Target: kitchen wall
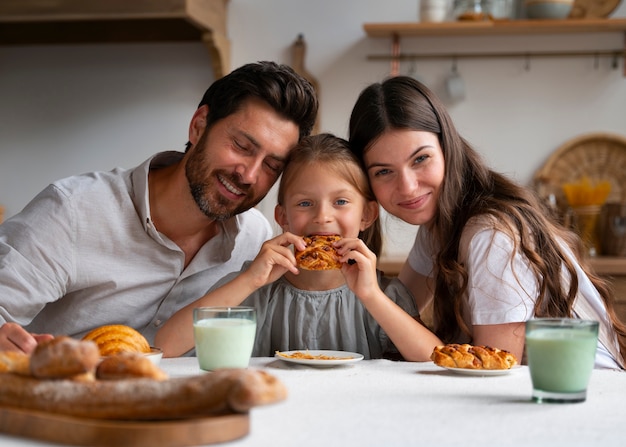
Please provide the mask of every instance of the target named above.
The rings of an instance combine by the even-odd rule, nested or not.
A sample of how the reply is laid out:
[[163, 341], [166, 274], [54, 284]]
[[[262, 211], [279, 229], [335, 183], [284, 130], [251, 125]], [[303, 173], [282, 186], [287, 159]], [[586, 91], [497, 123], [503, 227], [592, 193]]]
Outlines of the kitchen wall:
[[[107, 170], [116, 166], [133, 167], [158, 150], [183, 149], [189, 120], [205, 88], [213, 80], [209, 58], [201, 43], [178, 44], [0, 47], [0, 204], [5, 206], [5, 218], [17, 213], [37, 192], [54, 179], [95, 169]], [[483, 155], [492, 167], [526, 184], [552, 151], [573, 137], [590, 132], [608, 132], [626, 135], [626, 79], [623, 75], [623, 61], [613, 70], [609, 59], [581, 58], [561, 59], [490, 59], [458, 60], [457, 67], [465, 82], [466, 100], [449, 104], [449, 110], [460, 131]], [[229, 36], [232, 41], [232, 67], [254, 60], [269, 59], [287, 63], [292, 61], [291, 45], [301, 32], [307, 44], [306, 67], [319, 81], [321, 94], [321, 129], [346, 137], [350, 109], [362, 88], [389, 75], [389, 62], [367, 60], [369, 54], [389, 54], [390, 40], [367, 38], [361, 25], [366, 22], [396, 22], [418, 20], [418, 0], [231, 0], [229, 6]], [[501, 51], [590, 50], [624, 48], [624, 34], [615, 33], [457, 38], [409, 38], [401, 40], [402, 52]], [[401, 64], [401, 73], [413, 71], [447, 101], [443, 84], [452, 67], [452, 60], [435, 60]], [[387, 256], [403, 256], [415, 229], [387, 218]], [[272, 221], [275, 198], [273, 191], [260, 206]], [[626, 1], [612, 13], [613, 17], [626, 17]]]

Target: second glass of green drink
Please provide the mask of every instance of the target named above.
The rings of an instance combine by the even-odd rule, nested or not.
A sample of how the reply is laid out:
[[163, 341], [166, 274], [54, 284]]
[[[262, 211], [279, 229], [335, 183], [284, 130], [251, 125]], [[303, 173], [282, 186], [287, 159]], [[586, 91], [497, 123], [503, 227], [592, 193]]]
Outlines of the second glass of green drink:
[[594, 367], [598, 340], [599, 323], [595, 321], [564, 318], [540, 318], [527, 321], [525, 334], [527, 358], [533, 387], [532, 400], [539, 403], [565, 403], [582, 402], [586, 400], [587, 388]]

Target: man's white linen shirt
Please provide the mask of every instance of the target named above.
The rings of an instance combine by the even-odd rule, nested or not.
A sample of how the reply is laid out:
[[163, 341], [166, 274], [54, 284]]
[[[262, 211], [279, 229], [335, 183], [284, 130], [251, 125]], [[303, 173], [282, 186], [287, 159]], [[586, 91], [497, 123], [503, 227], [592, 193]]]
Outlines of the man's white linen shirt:
[[150, 216], [148, 185], [148, 170], [173, 164], [184, 156], [179, 152], [163, 152], [131, 170], [117, 168], [109, 172], [94, 172], [57, 181], [46, 188], [26, 206], [24, 210], [0, 225], [0, 324], [9, 321], [18, 323], [31, 332], [79, 337], [95, 327], [106, 324], [125, 324], [140, 330], [151, 344], [160, 325], [179, 309], [199, 298], [218, 280], [230, 272], [240, 270], [243, 262], [256, 256], [263, 242], [272, 236], [272, 227], [258, 210], [253, 209], [220, 223], [220, 232], [203, 246], [185, 269], [185, 254], [177, 245], [156, 230]]

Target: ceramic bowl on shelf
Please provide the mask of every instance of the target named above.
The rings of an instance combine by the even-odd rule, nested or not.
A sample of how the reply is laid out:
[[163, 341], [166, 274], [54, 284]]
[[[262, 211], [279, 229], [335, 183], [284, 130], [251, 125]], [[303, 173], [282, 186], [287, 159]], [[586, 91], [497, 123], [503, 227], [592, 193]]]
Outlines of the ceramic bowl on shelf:
[[524, 3], [526, 14], [529, 19], [565, 19], [569, 16], [574, 4], [574, 0], [525, 0]]

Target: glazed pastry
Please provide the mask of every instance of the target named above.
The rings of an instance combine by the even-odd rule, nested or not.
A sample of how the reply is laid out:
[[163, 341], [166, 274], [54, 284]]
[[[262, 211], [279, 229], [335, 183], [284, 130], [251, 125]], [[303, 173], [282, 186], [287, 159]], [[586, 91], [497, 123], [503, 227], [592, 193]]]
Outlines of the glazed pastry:
[[431, 359], [438, 366], [454, 368], [495, 370], [500, 369], [509, 369], [517, 364], [517, 359], [513, 354], [507, 351], [485, 346], [475, 346], [468, 344], [449, 344], [441, 346], [437, 346], [431, 355]]
[[303, 238], [307, 244], [306, 248], [302, 251], [295, 250], [295, 254], [298, 267], [307, 270], [313, 270], [317, 271], [322, 270], [341, 269], [341, 263], [335, 249], [332, 244], [342, 238], [337, 235], [311, 235]]
[[146, 353], [150, 352], [150, 347], [148, 342], [143, 335], [136, 330], [126, 325], [105, 325], [92, 330], [83, 337], [83, 340], [95, 342], [99, 349], [102, 356], [107, 356], [117, 354], [121, 352], [135, 352]]

